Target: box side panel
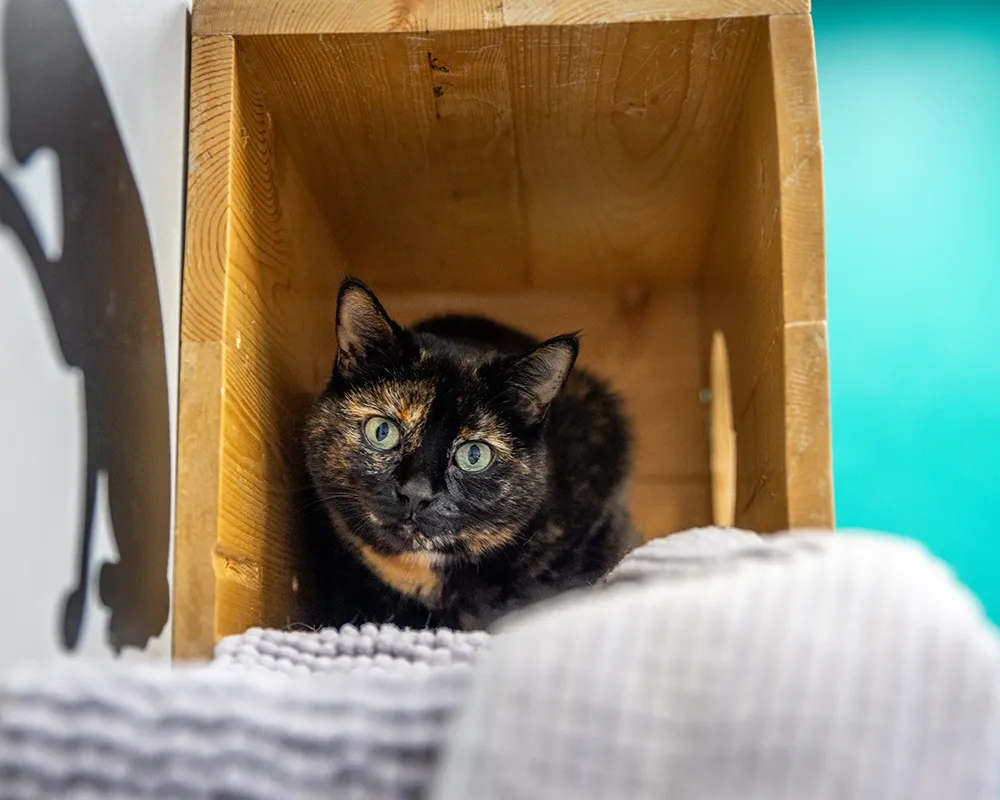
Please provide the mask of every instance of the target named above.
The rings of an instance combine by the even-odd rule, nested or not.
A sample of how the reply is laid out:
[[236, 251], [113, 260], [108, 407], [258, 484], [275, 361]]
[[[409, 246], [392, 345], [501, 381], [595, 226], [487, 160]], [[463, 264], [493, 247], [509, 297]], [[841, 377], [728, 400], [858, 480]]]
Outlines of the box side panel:
[[704, 275], [704, 324], [702, 350], [707, 360], [714, 331], [722, 331], [728, 349], [731, 374], [732, 407], [737, 455], [735, 524], [754, 530], [771, 531], [787, 528], [788, 510], [784, 409], [785, 405], [780, 170], [769, 42], [760, 41], [719, 193], [713, 230], [709, 240]]
[[707, 353], [713, 332], [723, 332], [729, 352], [737, 458], [736, 525], [771, 532], [791, 527], [832, 525], [832, 497], [829, 456], [829, 419], [822, 234], [822, 198], [814, 63], [811, 47], [811, 22], [805, 15], [769, 19], [769, 38], [758, 53], [722, 183], [705, 265], [703, 352]]
[[783, 302], [785, 325], [786, 432], [789, 521], [790, 527], [833, 527], [834, 521], [825, 278], [825, 257], [822, 158], [815, 56], [811, 18], [805, 14], [771, 18], [770, 25], [781, 181], [781, 221], [783, 261]]
[[367, 0], [363, 2], [342, 0], [195, 0], [193, 25], [196, 33], [257, 35], [264, 34], [309, 33], [314, 34], [407, 32], [422, 33], [446, 30], [471, 30], [520, 25], [580, 25], [631, 22], [730, 18], [809, 12], [811, 0], [423, 0], [403, 4], [396, 0]]
[[222, 415], [222, 459], [217, 542], [214, 558], [217, 581], [215, 636], [240, 632], [253, 625], [286, 626], [296, 618], [297, 512], [302, 502], [299, 446], [301, 425], [312, 399], [327, 380], [335, 351], [334, 309], [336, 286], [344, 271], [338, 251], [267, 104], [254, 67], [237, 39], [237, 77], [231, 179], [231, 226], [224, 328], [224, 397]]
[[389, 312], [404, 325], [438, 313], [457, 312], [487, 315], [543, 338], [575, 330], [582, 330], [580, 365], [603, 377], [623, 398], [634, 432], [634, 464], [631, 497], [632, 518], [646, 538], [710, 522], [708, 463], [704, 408], [699, 399], [700, 384], [698, 299], [695, 290], [658, 292], [546, 291], [507, 293], [384, 293], [380, 295]]
[[196, 33], [226, 33], [242, 35], [383, 33], [423, 34], [435, 31], [478, 30], [501, 27], [503, 23], [503, 8], [500, 0], [421, 0], [403, 3], [397, 0], [275, 0], [194, 0], [192, 26]]
[[574, 25], [673, 20], [712, 20], [809, 12], [810, 0], [502, 0], [505, 25]]
[[215, 545], [219, 499], [222, 389], [222, 338], [226, 267], [228, 262], [230, 143], [233, 120], [234, 46], [232, 37], [193, 37], [191, 55], [190, 131], [187, 209], [181, 331], [175, 555], [173, 653], [177, 659], [208, 656], [214, 643], [215, 583], [210, 556]]

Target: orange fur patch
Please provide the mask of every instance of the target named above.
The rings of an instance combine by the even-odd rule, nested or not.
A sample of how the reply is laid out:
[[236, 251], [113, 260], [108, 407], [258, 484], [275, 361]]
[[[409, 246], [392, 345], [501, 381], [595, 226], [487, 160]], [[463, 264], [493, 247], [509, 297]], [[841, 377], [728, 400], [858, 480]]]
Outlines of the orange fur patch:
[[410, 381], [400, 383], [388, 382], [375, 386], [354, 391], [346, 397], [343, 407], [344, 413], [350, 418], [361, 421], [373, 416], [385, 416], [399, 420], [405, 432], [404, 446], [411, 450], [419, 446], [426, 417], [434, 397], [434, 387], [432, 383], [423, 381]]
[[430, 605], [439, 598], [442, 586], [441, 576], [433, 569], [437, 558], [436, 554], [419, 552], [388, 555], [378, 553], [366, 544], [361, 544], [359, 548], [360, 555], [376, 575], [385, 583], [405, 595], [417, 598]]
[[513, 451], [510, 435], [506, 428], [494, 417], [487, 413], [481, 413], [470, 426], [465, 426], [460, 430], [459, 438], [466, 441], [484, 441], [491, 446], [498, 455], [509, 458]]
[[430, 382], [418, 381], [409, 381], [400, 383], [389, 382], [353, 391], [347, 396], [345, 410], [349, 415], [360, 419], [375, 415], [385, 415], [394, 417], [405, 423], [419, 424], [423, 421], [434, 397], [434, 387]]
[[487, 530], [473, 529], [462, 531], [459, 538], [472, 556], [480, 556], [501, 548], [517, 537], [518, 531], [514, 528], [503, 528], [496, 530]]

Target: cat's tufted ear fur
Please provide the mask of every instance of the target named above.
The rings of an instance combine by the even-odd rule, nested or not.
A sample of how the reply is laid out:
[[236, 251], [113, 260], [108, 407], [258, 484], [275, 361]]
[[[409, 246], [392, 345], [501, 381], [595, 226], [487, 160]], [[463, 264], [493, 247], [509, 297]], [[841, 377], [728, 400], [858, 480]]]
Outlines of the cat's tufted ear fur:
[[359, 280], [347, 277], [339, 288], [336, 320], [338, 349], [335, 371], [343, 377], [349, 377], [356, 374], [367, 366], [398, 356], [402, 334], [400, 327], [390, 319], [384, 308], [370, 288]]
[[550, 405], [562, 389], [573, 367], [579, 351], [579, 340], [576, 334], [567, 334], [547, 340], [528, 353], [515, 359], [507, 369], [508, 384], [512, 389], [518, 407], [530, 421], [541, 421]]

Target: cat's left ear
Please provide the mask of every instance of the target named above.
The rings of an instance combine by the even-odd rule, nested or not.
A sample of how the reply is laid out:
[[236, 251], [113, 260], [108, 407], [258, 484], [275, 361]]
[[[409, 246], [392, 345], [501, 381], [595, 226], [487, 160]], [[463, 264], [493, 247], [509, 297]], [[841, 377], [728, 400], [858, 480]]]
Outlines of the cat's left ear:
[[368, 364], [395, 359], [399, 354], [402, 330], [389, 316], [371, 289], [365, 283], [353, 278], [346, 278], [341, 285], [338, 296], [337, 317], [337, 335], [338, 351], [335, 371], [348, 378]]
[[579, 340], [575, 334], [567, 334], [547, 340], [525, 355], [517, 358], [508, 368], [508, 385], [513, 389], [518, 407], [531, 421], [540, 421], [568, 378], [577, 357], [579, 349]]

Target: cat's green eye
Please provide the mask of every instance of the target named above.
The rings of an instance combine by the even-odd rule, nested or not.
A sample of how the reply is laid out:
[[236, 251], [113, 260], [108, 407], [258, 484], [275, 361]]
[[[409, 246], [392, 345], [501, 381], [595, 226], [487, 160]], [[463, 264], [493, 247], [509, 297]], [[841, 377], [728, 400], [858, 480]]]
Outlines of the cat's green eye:
[[376, 416], [370, 418], [365, 422], [364, 429], [365, 436], [369, 443], [377, 449], [387, 451], [393, 449], [398, 445], [400, 438], [399, 428], [395, 423], [385, 418]]
[[467, 472], [478, 472], [484, 470], [493, 460], [492, 450], [485, 442], [468, 442], [461, 445], [456, 451], [455, 460], [460, 469]]

